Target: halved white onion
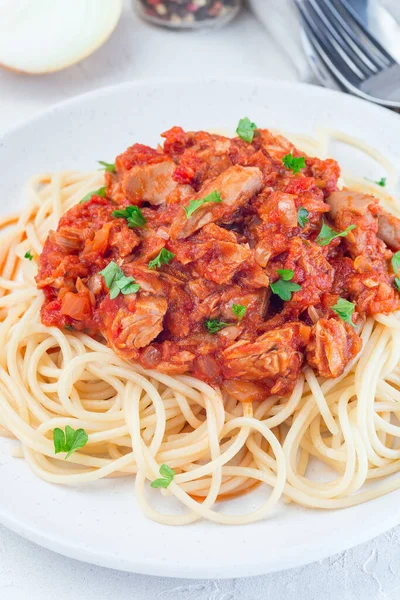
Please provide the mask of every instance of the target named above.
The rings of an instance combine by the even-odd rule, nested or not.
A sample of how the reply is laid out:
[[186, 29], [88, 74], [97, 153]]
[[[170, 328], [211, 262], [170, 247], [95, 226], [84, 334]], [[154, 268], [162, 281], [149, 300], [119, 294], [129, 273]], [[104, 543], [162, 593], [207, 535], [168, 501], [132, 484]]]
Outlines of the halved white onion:
[[82, 60], [93, 52], [107, 40], [118, 23], [122, 9], [122, 0], [0, 0], [0, 64], [12, 70], [34, 74], [41, 74], [60, 70]]

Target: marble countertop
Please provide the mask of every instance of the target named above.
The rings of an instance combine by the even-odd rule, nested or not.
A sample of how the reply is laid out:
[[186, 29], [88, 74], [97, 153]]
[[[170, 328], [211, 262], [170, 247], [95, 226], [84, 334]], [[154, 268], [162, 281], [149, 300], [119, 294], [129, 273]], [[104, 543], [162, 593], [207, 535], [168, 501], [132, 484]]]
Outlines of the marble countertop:
[[[58, 555], [37, 546], [0, 526], [0, 600], [46, 600], [52, 598], [82, 600], [145, 600], [149, 599], [182, 600], [398, 600], [400, 596], [400, 526], [363, 545], [326, 560], [300, 568], [259, 577], [244, 579], [192, 581], [152, 577], [118, 572], [78, 562]], [[264, 29], [249, 12], [243, 11], [236, 20], [223, 29], [210, 32], [171, 32], [148, 25], [138, 20], [126, 2], [122, 19], [111, 39], [88, 59], [69, 69], [52, 75], [33, 77], [0, 71], [0, 133], [55, 103], [99, 87], [124, 81], [155, 77], [171, 77], [192, 75], [267, 77], [273, 79], [298, 80], [296, 70], [268, 36]]]

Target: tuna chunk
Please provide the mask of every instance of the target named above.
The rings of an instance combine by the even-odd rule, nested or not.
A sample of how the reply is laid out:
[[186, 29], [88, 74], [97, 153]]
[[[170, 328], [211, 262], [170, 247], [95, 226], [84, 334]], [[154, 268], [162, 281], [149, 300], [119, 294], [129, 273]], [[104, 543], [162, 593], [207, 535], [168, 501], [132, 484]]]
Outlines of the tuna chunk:
[[[362, 253], [369, 254], [376, 244], [376, 236], [382, 240], [387, 246], [394, 250], [400, 250], [400, 219], [390, 214], [381, 208], [376, 198], [370, 195], [345, 189], [333, 193], [328, 197], [327, 202], [331, 207], [330, 214], [341, 227], [347, 224], [355, 224], [357, 227], [348, 238], [347, 243], [354, 257]], [[381, 251], [381, 246], [376, 250]]]
[[171, 228], [171, 237], [182, 239], [186, 238], [209, 223], [215, 222], [219, 223], [224, 222], [229, 222], [233, 214], [244, 205], [256, 194], [261, 191], [263, 184], [263, 178], [260, 169], [256, 167], [231, 166], [216, 178], [203, 186], [197, 195], [186, 200], [187, 205], [193, 200], [203, 199], [214, 191], [218, 191], [222, 199], [222, 203], [206, 203], [201, 206], [187, 219], [183, 213], [181, 219]]
[[361, 347], [361, 340], [352, 327], [334, 318], [330, 319], [320, 319], [313, 327], [311, 331], [311, 335], [306, 354], [308, 364], [324, 377], [331, 378], [339, 377], [343, 372], [348, 363], [359, 351]]
[[227, 348], [222, 354], [224, 375], [226, 379], [237, 378], [253, 381], [269, 380], [271, 388], [271, 394], [285, 395], [292, 388], [298, 377], [303, 360], [301, 351], [308, 342], [310, 328], [302, 323], [296, 322], [268, 332], [258, 337], [255, 342], [240, 341]]
[[134, 166], [123, 174], [122, 183], [122, 189], [126, 197], [135, 200], [139, 198], [154, 205], [159, 205], [164, 203], [168, 194], [172, 192], [178, 185], [172, 178], [176, 166], [172, 159], [166, 158], [161, 162]]
[[147, 295], [143, 294], [135, 297], [130, 296], [120, 300], [119, 306], [107, 299], [103, 302], [104, 306], [104, 319], [107, 331], [107, 336], [108, 340], [117, 352], [127, 358], [137, 358], [137, 350], [150, 344], [159, 334], [163, 329], [163, 319], [168, 307], [167, 301], [164, 297]]

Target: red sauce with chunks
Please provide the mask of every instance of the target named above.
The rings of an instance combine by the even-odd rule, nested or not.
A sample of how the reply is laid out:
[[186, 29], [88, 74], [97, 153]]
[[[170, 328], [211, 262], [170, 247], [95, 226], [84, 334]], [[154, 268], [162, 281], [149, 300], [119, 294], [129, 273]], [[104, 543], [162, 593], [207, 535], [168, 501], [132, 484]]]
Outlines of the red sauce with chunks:
[[[71, 208], [61, 219], [56, 232], [50, 232], [41, 256], [37, 283], [46, 295], [41, 313], [43, 323], [103, 336], [117, 354], [149, 368], [172, 374], [188, 373], [220, 387], [241, 401], [262, 400], [272, 395], [288, 396], [306, 362], [323, 377], [337, 377], [362, 346], [356, 330], [366, 316], [399, 309], [399, 292], [395, 289], [391, 258], [398, 247], [386, 234], [391, 227], [399, 240], [400, 223], [385, 213], [373, 197], [336, 189], [340, 171], [336, 161], [303, 156], [289, 141], [266, 130], [257, 130], [252, 142], [201, 132], [186, 132], [177, 126], [163, 134], [164, 146], [153, 149], [137, 143], [116, 158], [114, 173], [106, 173], [106, 198], [96, 196]], [[101, 272], [112, 262], [114, 271], [108, 279]], [[386, 229], [380, 225], [387, 218]]]

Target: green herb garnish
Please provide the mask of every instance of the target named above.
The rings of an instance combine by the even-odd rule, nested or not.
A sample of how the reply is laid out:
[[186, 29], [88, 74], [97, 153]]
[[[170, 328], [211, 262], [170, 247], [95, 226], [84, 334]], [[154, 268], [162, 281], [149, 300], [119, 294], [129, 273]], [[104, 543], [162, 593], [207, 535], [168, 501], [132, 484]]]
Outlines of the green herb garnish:
[[130, 228], [138, 227], [142, 227], [147, 223], [146, 219], [143, 215], [141, 210], [135, 205], [131, 205], [122, 210], [117, 210], [113, 211], [112, 216], [118, 218], [122, 218], [126, 219]]
[[[397, 276], [400, 272], [400, 251], [397, 251], [393, 256], [391, 260], [392, 267], [395, 274]], [[400, 279], [399, 277], [395, 277], [394, 282], [394, 284], [397, 290], [400, 291]]]
[[282, 300], [286, 301], [290, 301], [292, 296], [292, 292], [298, 291], [302, 289], [300, 285], [292, 281], [294, 274], [293, 270], [285, 269], [280, 269], [276, 271], [280, 275], [280, 279], [275, 282], [270, 284], [271, 289], [273, 293], [279, 296]]
[[347, 227], [344, 231], [340, 232], [336, 231], [330, 227], [323, 221], [322, 227], [315, 241], [315, 242], [321, 246], [325, 246], [329, 244], [333, 239], [340, 237], [344, 237], [352, 230], [357, 226], [351, 225]]
[[224, 322], [220, 321], [217, 319], [209, 319], [205, 321], [205, 326], [207, 329], [209, 333], [213, 334], [218, 332], [222, 329], [229, 326], [229, 323]]
[[243, 305], [239, 304], [232, 304], [232, 312], [237, 316], [239, 321], [241, 321], [246, 313], [247, 309], [247, 307]]
[[391, 260], [392, 267], [395, 274], [396, 276], [400, 271], [400, 251], [397, 251], [393, 256]]
[[102, 187], [96, 190], [92, 191], [85, 195], [79, 203], [83, 203], [89, 201], [92, 197], [93, 196], [99, 196], [105, 198], [106, 196], [106, 187]]
[[55, 455], [56, 454], [63, 452], [67, 453], [64, 459], [68, 459], [72, 453], [86, 445], [88, 441], [88, 436], [84, 429], [75, 430], [68, 425], [65, 428], [65, 432], [59, 428], [55, 428], [53, 432], [53, 438]]
[[223, 202], [219, 192], [214, 191], [205, 197], [205, 198], [197, 200], [193, 200], [190, 202], [188, 207], [184, 207], [186, 215], [188, 219], [198, 208], [204, 204], [209, 202], [218, 203]]
[[111, 261], [100, 273], [104, 278], [106, 284], [109, 290], [110, 295], [110, 299], [114, 299], [121, 293], [124, 295], [135, 293], [140, 289], [139, 283], [138, 285], [133, 277], [127, 277], [119, 266], [115, 262]]
[[355, 308], [355, 304], [344, 299], [343, 298], [339, 298], [336, 304], [330, 307], [344, 322], [349, 323], [352, 327], [356, 327], [355, 326], [352, 320], [352, 316], [354, 312]]
[[251, 122], [249, 118], [245, 117], [245, 118], [241, 119], [236, 130], [237, 135], [242, 139], [248, 143], [252, 143], [257, 127], [255, 123]]
[[298, 212], [297, 216], [300, 227], [304, 228], [307, 223], [310, 222], [308, 218], [309, 214], [308, 210], [303, 207], [298, 208]]
[[289, 169], [295, 174], [295, 173], [299, 173], [301, 169], [306, 167], [305, 158], [303, 157], [297, 157], [299, 158], [294, 157], [292, 153], [289, 153], [283, 157], [282, 162], [285, 167]]
[[116, 172], [116, 168], [115, 163], [108, 163], [104, 161], [98, 161], [99, 164], [103, 166], [98, 170], [103, 170], [107, 172], [112, 173]]
[[159, 268], [164, 264], [168, 265], [171, 260], [175, 257], [175, 254], [171, 252], [164, 248], [163, 248], [156, 257], [155, 259], [151, 260], [148, 264], [148, 268], [151, 269], [155, 269]]
[[380, 180], [373, 180], [367, 177], [365, 177], [366, 180], [371, 182], [381, 187], [385, 187], [386, 185], [387, 178], [382, 176]]
[[24, 254], [24, 258], [27, 259], [31, 261], [33, 258], [33, 256], [30, 250], [29, 250]]
[[162, 477], [151, 482], [151, 487], [156, 488], [167, 488], [173, 480], [175, 475], [175, 471], [165, 464], [160, 466], [159, 472]]

